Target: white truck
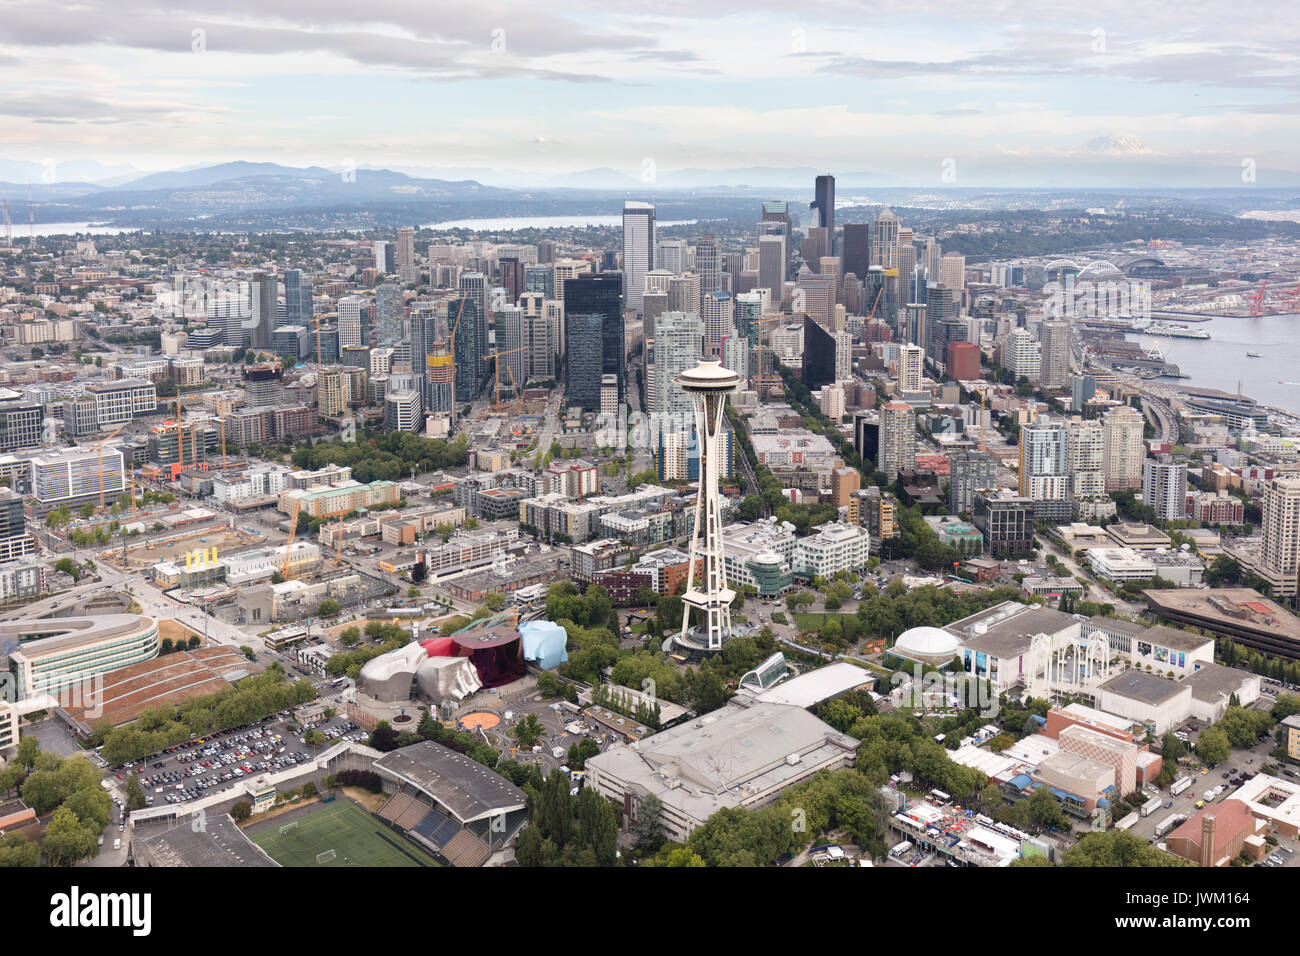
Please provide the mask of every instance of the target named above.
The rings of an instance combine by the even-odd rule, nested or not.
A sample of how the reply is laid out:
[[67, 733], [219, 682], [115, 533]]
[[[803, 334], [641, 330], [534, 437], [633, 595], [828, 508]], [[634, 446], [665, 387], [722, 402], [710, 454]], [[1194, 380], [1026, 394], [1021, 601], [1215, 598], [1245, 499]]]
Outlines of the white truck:
[[1189, 776], [1184, 776], [1174, 783], [1170, 788], [1170, 794], [1175, 797], [1187, 790], [1192, 784], [1192, 778]]
[[1115, 824], [1116, 828], [1122, 830], [1127, 830], [1133, 827], [1139, 821], [1139, 814], [1135, 812], [1131, 812]]
[[1142, 817], [1147, 817], [1156, 810], [1160, 808], [1162, 802], [1161, 797], [1157, 795], [1152, 797], [1142, 805], [1140, 813]]
[[1162, 837], [1177, 827], [1178, 825], [1186, 820], [1185, 814], [1172, 814], [1157, 825], [1154, 832], [1156, 837]]

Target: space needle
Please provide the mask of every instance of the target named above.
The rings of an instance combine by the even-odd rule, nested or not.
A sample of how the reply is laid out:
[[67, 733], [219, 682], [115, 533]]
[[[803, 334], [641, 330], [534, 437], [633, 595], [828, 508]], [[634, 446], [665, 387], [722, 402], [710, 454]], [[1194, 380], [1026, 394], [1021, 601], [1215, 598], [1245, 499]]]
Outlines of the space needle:
[[681, 373], [675, 381], [691, 397], [694, 409], [699, 451], [699, 474], [695, 523], [689, 555], [688, 588], [683, 600], [685, 606], [681, 632], [676, 642], [684, 650], [697, 653], [718, 651], [731, 635], [730, 607], [736, 592], [727, 587], [724, 558], [719, 487], [719, 444], [727, 395], [739, 386], [740, 377], [714, 360], [701, 360], [697, 366]]

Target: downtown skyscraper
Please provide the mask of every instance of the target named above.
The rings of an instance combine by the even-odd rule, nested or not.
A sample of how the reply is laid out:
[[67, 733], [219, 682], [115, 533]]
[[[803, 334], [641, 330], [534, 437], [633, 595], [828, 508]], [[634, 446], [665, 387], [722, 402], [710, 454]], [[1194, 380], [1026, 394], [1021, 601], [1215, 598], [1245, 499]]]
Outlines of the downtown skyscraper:
[[815, 197], [809, 208], [816, 211], [816, 218], [815, 225], [827, 230], [828, 244], [833, 244], [835, 227], [835, 180], [833, 175], [825, 174], [816, 177], [815, 184]]
[[625, 278], [627, 310], [640, 314], [642, 310], [642, 296], [645, 290], [645, 275], [653, 269], [656, 238], [654, 205], [648, 203], [628, 201], [624, 206], [623, 221], [622, 267]]
[[602, 375], [616, 375], [620, 402], [625, 392], [625, 377], [623, 324], [620, 303], [623, 276], [618, 273], [582, 274], [564, 282], [567, 391], [570, 403], [591, 411], [599, 410]]

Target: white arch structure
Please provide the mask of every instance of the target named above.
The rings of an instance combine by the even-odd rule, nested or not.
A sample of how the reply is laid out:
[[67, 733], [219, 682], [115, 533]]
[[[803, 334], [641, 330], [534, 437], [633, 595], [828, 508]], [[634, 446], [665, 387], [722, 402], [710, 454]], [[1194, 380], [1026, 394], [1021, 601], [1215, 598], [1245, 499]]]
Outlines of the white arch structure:
[[1030, 695], [1049, 699], [1057, 694], [1084, 694], [1095, 696], [1095, 687], [1111, 677], [1111, 651], [1105, 634], [1099, 632], [1091, 635], [1064, 639], [1058, 643], [1049, 635], [1040, 633], [1033, 636], [1027, 658], [1027, 690]]

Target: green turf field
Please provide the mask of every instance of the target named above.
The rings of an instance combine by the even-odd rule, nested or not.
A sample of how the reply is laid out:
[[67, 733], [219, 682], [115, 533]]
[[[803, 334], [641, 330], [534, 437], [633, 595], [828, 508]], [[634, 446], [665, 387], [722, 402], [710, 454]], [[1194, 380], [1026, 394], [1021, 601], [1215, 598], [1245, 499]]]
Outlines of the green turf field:
[[[368, 866], [389, 867], [438, 866], [437, 862], [373, 816], [350, 802], [339, 800], [299, 817], [297, 826], [284, 834], [278, 831], [283, 822], [272, 821], [265, 829], [249, 834], [250, 838], [280, 864], [287, 867], [313, 867]], [[328, 862], [317, 864], [317, 855], [333, 848], [336, 857]]]

